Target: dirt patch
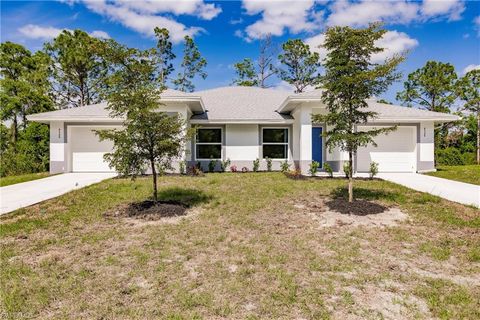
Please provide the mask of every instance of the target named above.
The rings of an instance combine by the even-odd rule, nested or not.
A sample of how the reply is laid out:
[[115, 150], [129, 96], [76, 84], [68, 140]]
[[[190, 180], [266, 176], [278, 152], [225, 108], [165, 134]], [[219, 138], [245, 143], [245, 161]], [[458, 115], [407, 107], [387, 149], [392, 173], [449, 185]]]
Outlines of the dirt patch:
[[181, 217], [187, 215], [188, 211], [188, 207], [182, 203], [171, 201], [154, 201], [148, 200], [143, 202], [126, 204], [116, 207], [114, 210], [106, 212], [104, 216], [111, 217], [133, 218], [146, 221], [155, 221], [163, 219]]
[[390, 208], [377, 203], [365, 200], [356, 200], [352, 203], [340, 198], [336, 199], [321, 198], [314, 201], [304, 201], [294, 204], [295, 208], [299, 209], [317, 222], [322, 227], [347, 226], [387, 227], [396, 226], [400, 222], [408, 219], [408, 215], [397, 208]]

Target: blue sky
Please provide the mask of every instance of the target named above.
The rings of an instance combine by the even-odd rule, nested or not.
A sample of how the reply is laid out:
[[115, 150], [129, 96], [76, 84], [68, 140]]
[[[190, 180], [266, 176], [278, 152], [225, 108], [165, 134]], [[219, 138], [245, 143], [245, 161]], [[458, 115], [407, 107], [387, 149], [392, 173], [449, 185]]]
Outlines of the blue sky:
[[[207, 80], [196, 79], [196, 89], [206, 89], [230, 84], [234, 75], [232, 65], [245, 57], [256, 58], [258, 53], [258, 39], [272, 33], [274, 42], [279, 45], [290, 38], [302, 38], [314, 48], [321, 44], [323, 31], [329, 26], [336, 25], [365, 26], [368, 22], [383, 21], [388, 32], [380, 44], [388, 50], [382, 55], [375, 58], [379, 61], [391, 54], [409, 50], [408, 59], [399, 67], [404, 76], [422, 66], [429, 60], [435, 60], [452, 63], [460, 76], [468, 69], [480, 67], [480, 1], [442, 0], [428, 0], [413, 2], [399, 1], [291, 1], [277, 0], [265, 1], [253, 0], [216, 2], [197, 0], [155, 1], [150, 0], [130, 1], [91, 0], [87, 1], [64, 0], [60, 1], [1, 1], [1, 41], [11, 41], [23, 44], [33, 51], [41, 49], [44, 42], [49, 41], [63, 29], [81, 29], [98, 37], [110, 37], [126, 45], [139, 48], [148, 48], [155, 44], [152, 34], [153, 27], [157, 25], [169, 29], [174, 40], [177, 56], [181, 56], [182, 44], [181, 39], [187, 34], [194, 37], [202, 53], [208, 61]], [[394, 101], [396, 92], [402, 88], [402, 83], [396, 83], [382, 97]], [[280, 88], [289, 88], [277, 79], [272, 79], [271, 85]]]

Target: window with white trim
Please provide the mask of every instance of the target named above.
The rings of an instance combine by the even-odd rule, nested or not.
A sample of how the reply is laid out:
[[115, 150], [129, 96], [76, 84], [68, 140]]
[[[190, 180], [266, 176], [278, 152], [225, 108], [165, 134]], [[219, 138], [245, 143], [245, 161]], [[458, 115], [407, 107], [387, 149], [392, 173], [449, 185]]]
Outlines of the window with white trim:
[[197, 128], [195, 155], [197, 160], [208, 159], [222, 159], [222, 128]]
[[262, 128], [262, 154], [263, 158], [278, 159], [288, 159], [288, 128]]

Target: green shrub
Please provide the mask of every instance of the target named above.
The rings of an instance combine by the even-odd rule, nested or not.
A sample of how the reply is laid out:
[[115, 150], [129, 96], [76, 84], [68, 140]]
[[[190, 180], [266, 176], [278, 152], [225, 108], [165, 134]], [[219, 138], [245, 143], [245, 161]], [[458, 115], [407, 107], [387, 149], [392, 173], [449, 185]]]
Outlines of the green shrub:
[[[254, 172], [258, 172], [260, 164], [260, 162], [258, 158], [257, 159], [253, 161], [253, 170]], [[243, 172], [243, 169], [242, 170]]]
[[180, 161], [179, 166], [179, 172], [182, 176], [183, 175], [186, 173], [186, 161]]
[[267, 167], [267, 171], [270, 171], [268, 172], [272, 171], [272, 159], [271, 159], [267, 157], [266, 159]]
[[310, 165], [309, 172], [312, 176], [315, 176], [317, 172], [319, 167], [320, 167], [320, 163], [316, 161], [312, 161]]
[[221, 171], [224, 172], [225, 172], [228, 167], [230, 166], [231, 162], [232, 161], [228, 158], [229, 159], [220, 162]]
[[333, 170], [331, 166], [327, 163], [325, 161], [324, 166], [325, 173], [326, 171], [327, 173], [331, 179], [332, 177], [333, 179]]
[[214, 172], [218, 161], [215, 159], [211, 159], [208, 164], [208, 166], [209, 172]]
[[379, 170], [378, 168], [379, 164], [377, 162], [373, 161], [370, 164], [370, 179], [372, 179], [377, 175]]
[[286, 159], [285, 161], [281, 163], [280, 168], [281, 166], [281, 172], [285, 173], [289, 171], [290, 167], [290, 165]]
[[449, 147], [444, 149], [438, 149], [435, 151], [436, 165], [445, 165], [449, 166], [458, 165], [464, 165], [475, 164], [476, 156], [474, 152], [467, 152], [463, 153], [458, 149], [453, 147]]
[[343, 170], [345, 174], [346, 178], [349, 178], [350, 166], [349, 162], [345, 162], [343, 165]]

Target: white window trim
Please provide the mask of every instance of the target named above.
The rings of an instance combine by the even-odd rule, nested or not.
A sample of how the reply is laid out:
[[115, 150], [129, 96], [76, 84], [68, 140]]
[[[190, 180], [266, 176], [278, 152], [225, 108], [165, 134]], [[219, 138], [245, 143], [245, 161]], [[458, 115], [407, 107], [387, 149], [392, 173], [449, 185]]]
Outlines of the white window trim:
[[[266, 159], [264, 156], [263, 151], [263, 147], [265, 144], [268, 145], [285, 145], [287, 146], [286, 153], [286, 158], [271, 158], [271, 160], [290, 160], [289, 153], [290, 155], [290, 128], [288, 127], [261, 127], [261, 153], [262, 159]], [[264, 129], [286, 129], [287, 131], [287, 142], [277, 143], [272, 142], [268, 142], [264, 143], [263, 139], [264, 135]]]
[[[206, 129], [220, 129], [221, 135], [221, 141], [219, 142], [207, 142], [209, 143], [201, 142], [197, 142], [197, 137], [198, 135], [195, 136], [194, 151], [194, 155], [195, 161], [199, 160], [200, 161], [220, 160], [223, 160], [223, 128], [221, 127], [201, 127], [197, 129], [199, 130]], [[197, 152], [196, 154], [197, 149], [197, 145], [220, 145], [221, 147], [221, 157], [219, 158], [207, 158], [209, 159], [201, 158], [197, 158]]]

